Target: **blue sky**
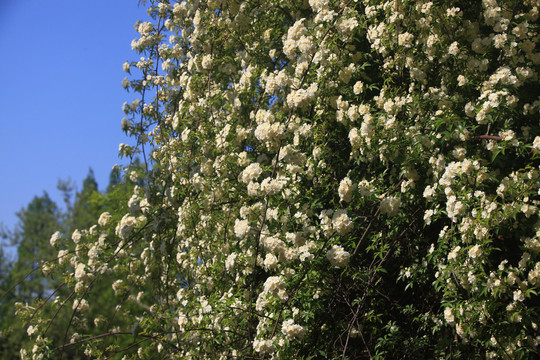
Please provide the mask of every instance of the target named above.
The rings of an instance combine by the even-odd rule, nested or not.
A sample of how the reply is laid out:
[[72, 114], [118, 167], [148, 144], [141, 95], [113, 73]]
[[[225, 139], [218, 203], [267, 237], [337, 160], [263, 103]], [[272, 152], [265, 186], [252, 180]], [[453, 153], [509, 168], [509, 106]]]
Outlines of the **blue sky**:
[[122, 89], [121, 82], [127, 74], [122, 71], [122, 64], [127, 60], [135, 60], [140, 57], [131, 48], [131, 40], [137, 37], [134, 27], [136, 20], [146, 18], [145, 7], [138, 7], [138, 0], [0, 0], [0, 122], [2, 165], [0, 180], [0, 222], [9, 228], [13, 227], [17, 220], [15, 213], [30, 202], [33, 197], [46, 191], [59, 204], [63, 201], [56, 185], [59, 179], [72, 178], [80, 189], [90, 167], [94, 170], [100, 190], [107, 186], [109, 174], [113, 165], [127, 162], [117, 157], [119, 143], [133, 143], [120, 129], [123, 102], [131, 100], [134, 96]]

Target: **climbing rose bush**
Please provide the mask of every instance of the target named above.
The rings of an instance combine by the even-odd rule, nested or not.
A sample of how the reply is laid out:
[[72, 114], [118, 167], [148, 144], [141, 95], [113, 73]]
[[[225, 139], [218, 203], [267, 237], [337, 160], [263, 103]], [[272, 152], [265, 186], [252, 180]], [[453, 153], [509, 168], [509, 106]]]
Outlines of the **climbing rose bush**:
[[[538, 214], [540, 195], [538, 49], [539, 0], [427, 1], [332, 0], [148, 1], [149, 21], [135, 25], [140, 36], [131, 43], [141, 59], [122, 65], [131, 78], [122, 83], [139, 97], [124, 107], [123, 129], [137, 139], [137, 146], [121, 145], [120, 150], [125, 157], [142, 156], [146, 168], [126, 168], [126, 177], [138, 182], [125, 213], [104, 213], [94, 227], [79, 230], [72, 238], [53, 238], [60, 257], [47, 264], [72, 292], [69, 297], [53, 297], [46, 306], [72, 312], [64, 343], [53, 343], [46, 335], [55, 318], [45, 317], [37, 307], [21, 306], [18, 314], [28, 319], [28, 334], [36, 339], [34, 348], [21, 350], [22, 358], [58, 357], [68, 347], [78, 347], [90, 358], [146, 359], [237, 358], [278, 359], [343, 358], [495, 358], [528, 359], [539, 355], [540, 228]], [[112, 279], [117, 301], [114, 319], [85, 318], [86, 297], [103, 278]], [[103, 339], [118, 339], [132, 337], [127, 347], [104, 346]], [[126, 329], [115, 324], [118, 318], [134, 324]]]

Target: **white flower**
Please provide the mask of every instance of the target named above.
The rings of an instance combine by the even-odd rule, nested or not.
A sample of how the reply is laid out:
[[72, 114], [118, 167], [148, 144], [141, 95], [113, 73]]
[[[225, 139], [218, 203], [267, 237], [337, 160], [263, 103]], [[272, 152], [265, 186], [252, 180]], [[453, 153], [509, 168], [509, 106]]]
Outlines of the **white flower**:
[[465, 332], [463, 328], [461, 323], [460, 323], [456, 325], [456, 332], [460, 337], [464, 337], [465, 336]]
[[400, 200], [392, 196], [390, 196], [383, 199], [380, 204], [380, 212], [389, 216], [394, 216], [398, 213], [401, 202]]
[[88, 250], [88, 254], [89, 262], [88, 260], [89, 265], [95, 263], [98, 258], [101, 249], [98, 247], [94, 245]]
[[85, 271], [85, 264], [81, 263], [78, 263], [75, 269], [75, 278], [78, 280], [82, 280], [86, 279], [87, 275]]
[[58, 260], [59, 264], [62, 264], [68, 261], [67, 256], [69, 253], [69, 251], [67, 250], [60, 250], [58, 253]]
[[102, 227], [106, 227], [109, 224], [112, 217], [109, 212], [105, 212], [101, 214], [98, 220], [98, 224]]
[[249, 183], [247, 187], [248, 195], [251, 196], [256, 196], [259, 194], [260, 184], [252, 181], [252, 182]]
[[153, 26], [151, 22], [143, 22], [141, 23], [140, 23], [137, 29], [138, 32], [142, 35], [144, 35], [150, 33], [152, 30], [153, 32]]
[[354, 86], [353, 89], [354, 94], [357, 95], [363, 92], [364, 83], [360, 81], [357, 81]]
[[296, 338], [301, 338], [305, 335], [306, 331], [307, 330], [303, 327], [297, 324], [295, 324], [293, 319], [289, 319], [285, 321], [284, 321], [282, 325], [282, 332], [286, 337], [286, 338], [290, 340]]
[[338, 210], [333, 214], [332, 221], [332, 225], [334, 230], [338, 233], [342, 235], [343, 235], [351, 231], [353, 227], [353, 223], [352, 222], [347, 214], [346, 210]]
[[454, 325], [455, 321], [454, 315], [453, 314], [452, 309], [447, 307], [444, 311], [444, 317], [448, 324], [452, 326]]
[[364, 197], [369, 197], [371, 194], [373, 189], [371, 183], [368, 181], [364, 179], [365, 180], [360, 181], [358, 185], [358, 190], [361, 196]]
[[371, 138], [373, 134], [373, 127], [369, 121], [363, 121], [361, 125], [361, 130], [360, 128], [361, 135], [365, 137], [366, 139], [366, 143], [369, 145], [371, 142]]
[[130, 81], [126, 78], [125, 77], [122, 81], [122, 86], [125, 90], [126, 89], [130, 86]]
[[398, 44], [401, 46], [407, 47], [411, 47], [415, 36], [410, 33], [406, 32], [401, 34], [398, 37]]
[[331, 249], [327, 252], [326, 256], [327, 258], [333, 266], [342, 267], [348, 266], [347, 265], [350, 257], [350, 253], [344, 250], [341, 246], [335, 245], [333, 245]]
[[350, 202], [352, 198], [353, 190], [354, 192], [355, 187], [352, 182], [348, 177], [345, 177], [345, 178], [341, 180], [338, 190], [339, 196], [341, 201], [348, 202]]
[[235, 234], [238, 238], [243, 238], [248, 234], [250, 230], [249, 221], [247, 220], [242, 220], [236, 219], [234, 228]]
[[461, 9], [458, 7], [455, 7], [447, 9], [447, 16], [451, 17], [454, 16], [459, 15], [461, 16], [462, 14]]
[[458, 82], [458, 86], [463, 86], [468, 83], [468, 79], [464, 76], [463, 75], [459, 75], [457, 78]]
[[279, 140], [284, 136], [285, 130], [285, 126], [278, 122], [271, 123], [267, 122], [263, 122], [257, 126], [254, 132], [255, 137], [260, 141], [264, 141], [270, 144]]
[[262, 168], [261, 168], [259, 163], [255, 162], [246, 167], [243, 171], [241, 175], [241, 181], [247, 184], [254, 180], [256, 180], [262, 173]]
[[112, 288], [116, 296], [118, 294], [121, 289], [123, 285], [123, 280], [119, 279], [112, 284]]
[[460, 246], [456, 246], [453, 250], [451, 250], [447, 257], [448, 260], [455, 260], [457, 257], [458, 253], [461, 249], [461, 247]]
[[309, 36], [302, 36], [298, 42], [297, 43], [299, 49], [303, 54], [310, 55], [316, 50], [315, 45], [312, 40], [313, 39]]
[[343, 35], [346, 36], [350, 36], [358, 25], [358, 21], [355, 17], [346, 19], [342, 17], [341, 16], [336, 26], [337, 30]]
[[457, 217], [458, 215], [462, 215], [465, 211], [465, 207], [461, 201], [458, 201], [455, 195], [452, 195], [448, 197], [447, 205], [446, 208], [449, 219], [450, 218], [455, 222], [457, 221]]
[[273, 195], [278, 193], [282, 189], [282, 185], [281, 182], [275, 179], [269, 178], [265, 178], [261, 183], [261, 190], [265, 193], [269, 195]]
[[524, 204], [523, 206], [522, 204], [521, 210], [525, 215], [528, 218], [535, 213], [537, 209], [536, 206], [528, 204]]
[[518, 301], [523, 302], [525, 299], [525, 297], [522, 291], [523, 290], [518, 289], [514, 291], [513, 296], [514, 301]]
[[449, 54], [454, 56], [458, 55], [460, 51], [459, 48], [459, 43], [456, 41], [455, 41], [450, 45], [448, 50]]
[[349, 136], [349, 140], [353, 149], [359, 149], [361, 144], [361, 138], [358, 133], [358, 129], [356, 128], [352, 128], [349, 133], [348, 138]]
[[212, 63], [213, 60], [211, 55], [210, 54], [206, 54], [205, 56], [204, 54], [201, 64], [203, 68], [204, 69], [208, 69], [211, 67]]
[[201, 302], [200, 300], [201, 309], [203, 313], [210, 313], [212, 311], [212, 307], [209, 303], [208, 300], [204, 299]]
[[470, 258], [475, 259], [482, 255], [482, 251], [481, 246], [477, 244], [469, 249], [468, 254]]
[[469, 102], [465, 105], [464, 110], [466, 115], [470, 117], [475, 117], [475, 110], [474, 105], [470, 102]]
[[328, 0], [309, 0], [309, 3], [312, 8], [314, 12], [320, 12], [327, 9], [328, 7]]
[[272, 276], [267, 278], [264, 285], [264, 292], [269, 293], [279, 298], [284, 301], [288, 299], [288, 295], [287, 295], [285, 287], [285, 283], [281, 276]]
[[503, 48], [507, 40], [507, 35], [505, 34], [498, 34], [493, 37], [493, 39], [495, 48]]
[[79, 230], [77, 228], [72, 234], [72, 239], [75, 244], [78, 244], [81, 238], [81, 234]]
[[120, 222], [117, 226], [115, 230], [116, 234], [117, 235], [122, 239], [127, 239], [132, 232], [136, 224], [136, 218], [133, 216], [129, 216], [131, 215], [127, 214], [125, 215], [124, 215]]
[[288, 29], [288, 33], [287, 35], [288, 39], [296, 40], [296, 41], [300, 39], [300, 37], [305, 35], [307, 32], [307, 30], [303, 24], [305, 20], [305, 18], [303, 18], [296, 21], [294, 25]]
[[59, 240], [61, 237], [61, 233], [58, 231], [57, 231], [51, 236], [50, 241], [51, 246], [56, 246], [58, 244]]
[[339, 76], [342, 81], [347, 84], [349, 83], [351, 77], [355, 67], [354, 68], [354, 64], [351, 63], [349, 66], [342, 68], [339, 72]]
[[38, 330], [37, 326], [30, 325], [32, 326], [29, 326], [27, 330], [27, 334], [30, 336], [37, 332]]
[[257, 339], [253, 341], [253, 348], [256, 352], [263, 353], [268, 353], [273, 351], [274, 349], [273, 341], [271, 339], [267, 340], [263, 340]]
[[431, 224], [431, 219], [435, 212], [433, 209], [429, 209], [425, 211], [424, 216], [424, 220], [427, 226]]
[[231, 271], [234, 267], [236, 256], [237, 258], [237, 254], [235, 253], [231, 253], [233, 254], [229, 254], [225, 262], [225, 267], [228, 272], [232, 272]]
[[302, 89], [294, 90], [287, 95], [287, 103], [289, 107], [294, 108], [300, 108], [305, 106], [309, 104], [311, 100], [315, 97], [316, 93], [317, 93], [318, 87], [317, 83], [313, 83], [306, 89]]
[[533, 147], [538, 150], [540, 150], [540, 136], [536, 136], [533, 142]]
[[270, 253], [269, 252], [266, 256], [263, 264], [265, 269], [268, 270], [274, 269], [277, 265], [278, 264], [277, 257], [274, 255]]
[[75, 310], [83, 312], [84, 311], [89, 309], [89, 305], [86, 299], [80, 299], [82, 300], [76, 299], [73, 304], [72, 309]]
[[178, 317], [178, 324], [180, 328], [180, 329], [184, 329], [184, 324], [185, 326], [188, 322], [188, 320], [187, 316], [181, 313], [180, 313]]
[[430, 186], [431, 185], [427, 185], [425, 189], [424, 188], [423, 197], [424, 197], [428, 200], [432, 200], [435, 193], [435, 188]]

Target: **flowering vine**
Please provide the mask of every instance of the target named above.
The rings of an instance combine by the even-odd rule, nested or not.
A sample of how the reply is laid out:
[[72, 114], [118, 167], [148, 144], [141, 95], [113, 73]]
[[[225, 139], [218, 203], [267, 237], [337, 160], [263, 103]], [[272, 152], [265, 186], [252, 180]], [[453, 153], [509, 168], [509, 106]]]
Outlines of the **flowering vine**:
[[[47, 264], [72, 291], [68, 298], [56, 297], [46, 306], [71, 309], [74, 320], [67, 327], [65, 344], [52, 344], [45, 331], [56, 320], [35, 314], [35, 307], [21, 307], [19, 314], [29, 319], [28, 335], [36, 338], [34, 348], [21, 350], [22, 357], [58, 356], [66, 346], [79, 346], [91, 358], [168, 358], [395, 358], [418, 354], [425, 357], [529, 358], [538, 353], [538, 287], [540, 283], [540, 231], [538, 213], [540, 194], [538, 66], [538, 1], [485, 0], [481, 1], [332, 0], [286, 1], [170, 1], [149, 1], [148, 12], [154, 21], [137, 23], [138, 37], [131, 45], [142, 57], [123, 66], [132, 78], [122, 84], [141, 96], [124, 107], [123, 129], [139, 140], [136, 148], [122, 144], [119, 151], [126, 157], [141, 155], [145, 161], [145, 170], [126, 168], [126, 175], [142, 183], [135, 188], [125, 213], [104, 213], [91, 229], [79, 229], [70, 240], [55, 234], [50, 244], [60, 250], [58, 259]], [[130, 329], [117, 328], [114, 319], [85, 319], [96, 324], [92, 333], [83, 320], [89, 304], [86, 298], [102, 278], [114, 279], [112, 286], [118, 300], [115, 316], [133, 324]], [[132, 345], [121, 348], [103, 346], [103, 338], [113, 338], [132, 334]]]

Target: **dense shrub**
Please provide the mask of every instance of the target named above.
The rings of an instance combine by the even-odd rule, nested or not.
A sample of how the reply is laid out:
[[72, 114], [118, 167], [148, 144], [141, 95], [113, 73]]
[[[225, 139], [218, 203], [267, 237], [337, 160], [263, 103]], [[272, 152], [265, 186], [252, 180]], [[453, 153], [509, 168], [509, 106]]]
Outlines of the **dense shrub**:
[[[429, 1], [232, 0], [197, 1], [151, 1], [147, 12], [155, 21], [136, 24], [140, 36], [131, 45], [143, 57], [123, 66], [131, 76], [123, 85], [141, 95], [138, 100], [126, 105], [122, 128], [138, 139], [138, 147], [120, 146], [124, 156], [144, 156], [147, 170], [127, 172], [133, 180], [141, 180], [130, 200], [128, 213], [103, 214], [98, 224], [57, 242], [62, 257], [47, 266], [63, 276], [73, 295], [55, 299], [49, 306], [70, 308], [74, 315], [64, 345], [83, 347], [90, 358], [277, 358], [533, 358], [538, 356], [539, 299], [537, 293], [540, 284], [539, 169], [538, 12], [538, 0]], [[97, 282], [112, 278], [117, 298], [115, 318], [85, 319], [85, 301]], [[36, 338], [36, 347], [26, 350], [27, 357], [58, 356], [66, 346], [49, 342], [44, 331], [53, 319], [36, 316], [27, 332]], [[132, 336], [132, 346], [115, 348], [113, 338]], [[103, 336], [84, 337], [88, 325], [103, 328]], [[116, 318], [134, 324], [129, 328], [115, 327]], [[30, 317], [35, 308], [21, 308], [20, 315]]]

